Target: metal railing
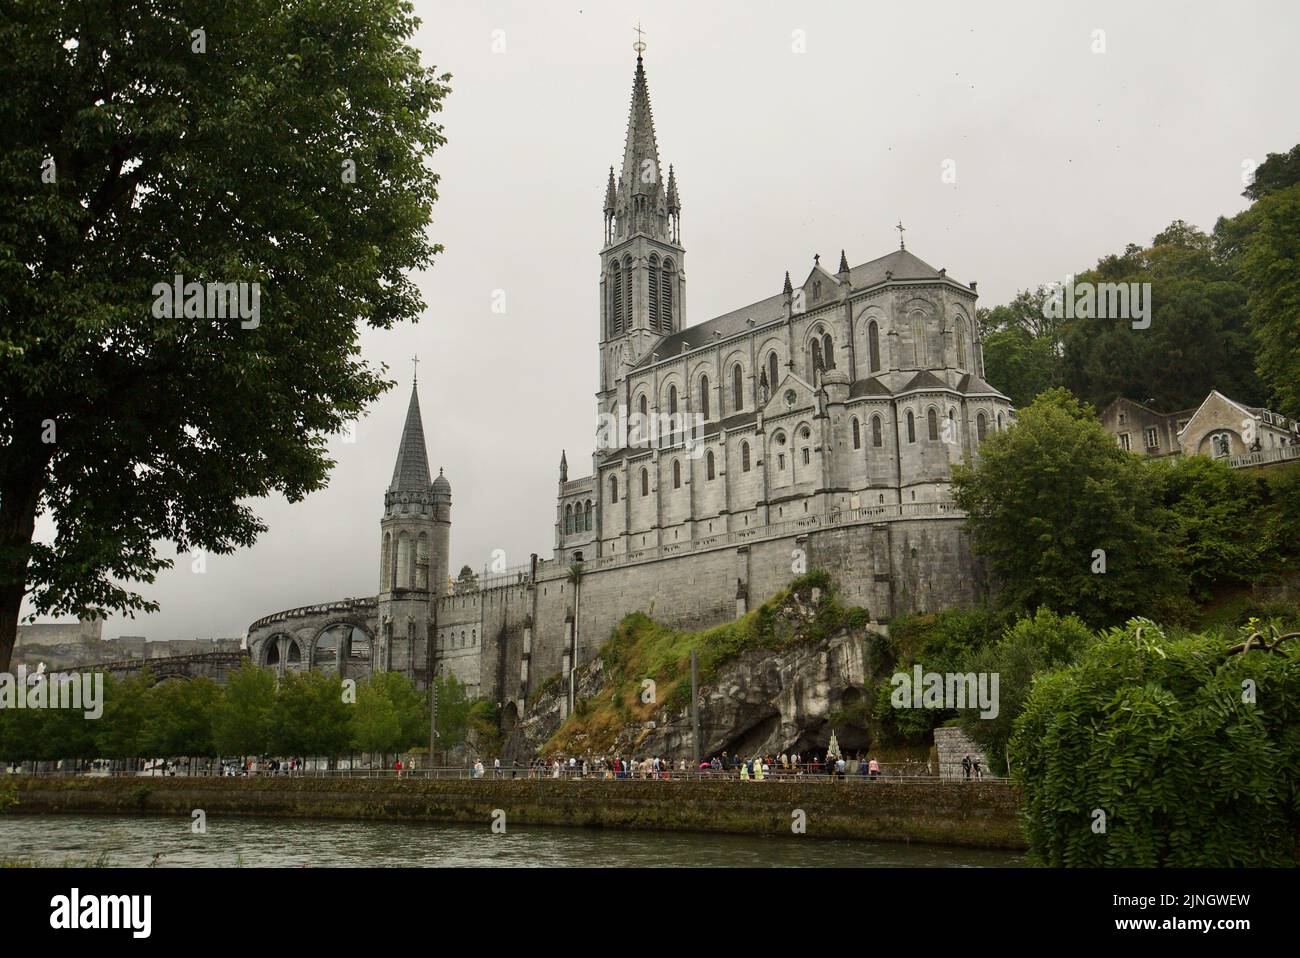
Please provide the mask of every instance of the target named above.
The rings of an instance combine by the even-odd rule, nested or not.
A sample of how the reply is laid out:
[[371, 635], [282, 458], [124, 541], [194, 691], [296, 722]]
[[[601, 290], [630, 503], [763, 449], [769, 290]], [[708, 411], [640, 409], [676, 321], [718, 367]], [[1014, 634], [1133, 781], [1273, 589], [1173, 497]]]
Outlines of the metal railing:
[[[395, 769], [374, 767], [335, 768], [317, 767], [271, 769], [258, 766], [253, 768], [174, 765], [164, 772], [158, 767], [141, 770], [28, 769], [10, 773], [54, 777], [201, 777], [353, 779], [493, 781], [530, 779], [575, 782], [608, 781], [744, 781], [738, 767], [726, 770], [708, 768], [684, 769], [676, 767], [655, 772], [641, 769], [618, 772], [589, 766], [585, 772], [578, 766], [486, 766], [481, 770], [471, 766], [443, 766]], [[916, 763], [880, 764], [878, 775], [864, 774], [855, 762], [841, 775], [830, 775], [823, 766], [804, 765], [788, 767], [769, 767], [761, 780], [807, 784], [898, 784], [922, 782], [964, 784], [969, 781], [1007, 784], [1009, 780], [992, 775], [987, 769], [979, 777], [973, 771], [970, 779], [965, 779], [959, 766], [941, 766], [941, 772], [933, 772]]]
[[1231, 456], [1226, 459], [1227, 465], [1231, 468], [1245, 468], [1292, 460], [1300, 458], [1300, 445], [1287, 445], [1266, 450], [1262, 450]]

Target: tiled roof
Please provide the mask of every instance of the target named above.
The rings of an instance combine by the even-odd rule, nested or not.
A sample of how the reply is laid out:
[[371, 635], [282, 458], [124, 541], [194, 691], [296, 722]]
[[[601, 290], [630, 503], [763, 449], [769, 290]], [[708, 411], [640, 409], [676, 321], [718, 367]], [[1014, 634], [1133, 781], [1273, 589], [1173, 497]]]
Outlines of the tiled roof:
[[[656, 355], [661, 362], [681, 354], [684, 346], [690, 349], [702, 348], [720, 338], [725, 339], [745, 331], [751, 319], [757, 328], [785, 318], [784, 294], [779, 292], [767, 298], [664, 337], [637, 363], [638, 367], [651, 364], [651, 355]], [[875, 285], [886, 280], [886, 274], [890, 272], [892, 280], [937, 279], [940, 273], [910, 252], [900, 250], [850, 269], [850, 285], [853, 290]]]
[[430, 474], [417, 390], [414, 384], [390, 487], [390, 491], [427, 491], [430, 485]]

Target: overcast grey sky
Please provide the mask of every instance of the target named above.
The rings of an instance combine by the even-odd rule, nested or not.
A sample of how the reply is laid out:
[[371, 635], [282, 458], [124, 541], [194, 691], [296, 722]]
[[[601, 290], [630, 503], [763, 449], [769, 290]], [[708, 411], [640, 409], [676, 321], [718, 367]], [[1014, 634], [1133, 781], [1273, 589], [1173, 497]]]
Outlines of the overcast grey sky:
[[[293, 506], [277, 498], [257, 504], [270, 529], [254, 547], [229, 557], [208, 557], [204, 574], [193, 573], [188, 556], [144, 590], [163, 610], [134, 621], [115, 616], [103, 633], [164, 639], [239, 635], [257, 617], [286, 608], [377, 591], [378, 523], [409, 393], [412, 355], [419, 353], [421, 400], [432, 468], [444, 467], [453, 489], [452, 568], [482, 567], [499, 547], [512, 565], [551, 552], [559, 451], [567, 448], [572, 477], [588, 474], [593, 443], [601, 208], [608, 167], [620, 164], [635, 61], [633, 27], [645, 28], [645, 61], [661, 159], [675, 166], [682, 200], [689, 325], [778, 292], [786, 268], [798, 282], [818, 252], [834, 265], [843, 246], [854, 265], [895, 249], [901, 217], [910, 251], [962, 281], [978, 280], [982, 306], [997, 305], [1022, 288], [1057, 280], [1182, 218], [1208, 230], [1218, 215], [1243, 209], [1243, 163], [1291, 148], [1300, 138], [1294, 61], [1300, 3], [847, 2], [504, 2], [417, 0], [423, 60], [454, 74], [443, 116], [449, 143], [435, 158], [443, 183], [430, 232], [447, 250], [420, 281], [427, 307], [418, 325], [362, 336], [363, 354], [399, 382], [358, 425], [355, 444], [333, 443], [330, 487]], [[505, 292], [506, 314], [491, 311], [495, 290]], [[956, 183], [942, 181], [947, 160], [955, 162]]]

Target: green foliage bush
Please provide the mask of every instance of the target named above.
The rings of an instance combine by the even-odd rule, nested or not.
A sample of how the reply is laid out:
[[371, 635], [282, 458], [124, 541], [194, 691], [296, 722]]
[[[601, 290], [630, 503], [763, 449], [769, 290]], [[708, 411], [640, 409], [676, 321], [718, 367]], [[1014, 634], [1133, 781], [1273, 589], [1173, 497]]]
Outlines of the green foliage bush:
[[[1021, 786], [1024, 829], [1035, 860], [1051, 866], [1100, 867], [1296, 866], [1300, 861], [1300, 657], [1254, 650], [1230, 655], [1227, 642], [1216, 636], [1171, 637], [1148, 619], [1132, 619], [1125, 627], [1108, 631], [1066, 669], [1038, 677], [1011, 739], [1012, 773]], [[1097, 830], [1097, 809], [1105, 814], [1105, 831]]]

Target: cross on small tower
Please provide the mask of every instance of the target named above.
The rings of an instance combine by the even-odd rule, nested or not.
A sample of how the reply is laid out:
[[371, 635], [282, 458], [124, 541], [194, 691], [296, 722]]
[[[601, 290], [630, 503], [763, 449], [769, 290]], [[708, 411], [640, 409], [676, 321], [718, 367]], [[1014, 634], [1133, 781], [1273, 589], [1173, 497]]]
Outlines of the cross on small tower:
[[638, 40], [634, 45], [634, 50], [637, 52], [639, 60], [647, 45], [643, 41], [642, 37], [644, 32], [641, 27], [639, 21], [634, 31], [638, 34]]
[[900, 219], [896, 227], [896, 228], [900, 233], [900, 250], [905, 250], [904, 235], [905, 228]]
[[418, 364], [420, 360], [418, 359], [418, 355], [413, 355], [412, 360], [414, 367], [413, 382], [418, 382]]

